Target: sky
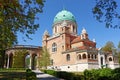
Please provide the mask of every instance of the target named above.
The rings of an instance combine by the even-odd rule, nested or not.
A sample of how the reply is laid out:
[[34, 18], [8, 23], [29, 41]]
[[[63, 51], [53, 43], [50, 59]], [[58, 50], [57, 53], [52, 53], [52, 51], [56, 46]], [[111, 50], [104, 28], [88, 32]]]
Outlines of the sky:
[[[95, 20], [95, 18], [93, 16], [92, 12], [92, 8], [93, 8], [95, 4], [95, 0], [46, 0], [46, 1], [43, 8], [43, 12], [37, 15], [39, 18], [39, 20], [36, 20], [36, 24], [37, 23], [40, 25], [38, 29], [35, 33], [35, 34], [29, 36], [33, 39], [32, 40], [25, 38], [26, 41], [23, 40], [23, 34], [18, 33], [18, 45], [27, 45], [42, 46], [42, 37], [45, 30], [49, 30], [47, 31], [49, 32], [51, 36], [52, 34], [52, 26], [54, 18], [58, 12], [59, 12], [64, 9], [65, 9], [71, 12], [75, 17], [78, 27], [78, 35], [82, 34], [81, 33], [81, 31], [84, 27], [86, 29], [89, 36], [90, 41], [91, 40], [95, 39], [96, 41], [96, 47], [98, 48], [102, 47], [107, 43], [105, 42], [111, 41], [113, 42], [115, 46], [117, 46], [119, 41], [120, 41], [120, 29], [112, 29], [112, 28], [110, 29], [106, 28], [104, 23], [101, 23]], [[116, 21], [116, 24], [117, 22], [120, 26], [120, 21]], [[120, 3], [120, 1], [118, 0], [117, 0], [119, 5]], [[119, 7], [120, 9], [120, 6]]]

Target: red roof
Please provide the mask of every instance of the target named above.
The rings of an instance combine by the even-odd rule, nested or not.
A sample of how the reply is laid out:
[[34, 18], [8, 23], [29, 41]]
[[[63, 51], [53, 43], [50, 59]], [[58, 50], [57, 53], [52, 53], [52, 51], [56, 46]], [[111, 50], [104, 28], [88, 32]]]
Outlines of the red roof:
[[81, 37], [79, 35], [78, 37], [74, 39], [71, 43], [81, 42], [79, 41], [81, 41]]
[[73, 39], [71, 43], [73, 44], [81, 42], [83, 42], [84, 46], [90, 47], [88, 46], [95, 47], [96, 45], [96, 43], [92, 41], [91, 41], [88, 39], [81, 39], [80, 35], [79, 37], [78, 35], [75, 39]]

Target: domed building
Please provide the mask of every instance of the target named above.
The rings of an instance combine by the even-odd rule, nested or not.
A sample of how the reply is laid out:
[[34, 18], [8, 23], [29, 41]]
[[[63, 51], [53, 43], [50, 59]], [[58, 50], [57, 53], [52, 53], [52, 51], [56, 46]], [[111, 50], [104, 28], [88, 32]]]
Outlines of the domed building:
[[[41, 48], [40, 46], [24, 45], [16, 45], [10, 48], [6, 49], [5, 54], [5, 62], [4, 67], [7, 68], [12, 68], [16, 67], [15, 64], [19, 61], [14, 59], [16, 54], [18, 54], [18, 56], [15, 58], [18, 59], [17, 57], [19, 57], [19, 52], [24, 52], [24, 54], [21, 59], [21, 64], [22, 68], [38, 69], [38, 64], [39, 66], [38, 59], [39, 58], [40, 58], [42, 52], [42, 48], [43, 47], [46, 47], [50, 55], [51, 63], [51, 64], [48, 68], [57, 70], [66, 71], [83, 71], [86, 69], [95, 69], [108, 67], [113, 69], [119, 67], [118, 58], [118, 57], [113, 55], [113, 52], [102, 52], [101, 49], [96, 48], [96, 43], [95, 39], [91, 40], [90, 40], [86, 29], [84, 27], [81, 31], [81, 34], [79, 35], [77, 34], [77, 30], [78, 26], [74, 16], [72, 13], [66, 10], [61, 10], [63, 11], [58, 12], [56, 16], [54, 18], [52, 28], [53, 32], [51, 36], [47, 30], [43, 33], [42, 46]], [[21, 67], [17, 65], [18, 68]]]
[[[113, 68], [118, 67], [118, 63], [114, 61], [113, 56], [110, 54], [101, 54], [97, 48], [96, 49], [96, 44], [95, 40], [90, 40], [87, 32], [85, 28], [84, 27], [79, 36], [77, 33], [77, 28], [78, 26], [74, 16], [72, 13], [66, 10], [61, 10], [63, 11], [58, 12], [56, 16], [54, 18], [53, 24], [52, 26], [53, 34], [50, 36], [49, 32], [47, 31], [44, 32], [43, 37], [42, 43], [42, 47], [46, 46], [50, 54], [51, 62], [51, 68], [63, 71], [84, 71], [86, 69], [95, 69], [102, 68], [100, 67], [104, 65], [107, 67], [108, 67]], [[106, 65], [107, 64], [107, 66]]]

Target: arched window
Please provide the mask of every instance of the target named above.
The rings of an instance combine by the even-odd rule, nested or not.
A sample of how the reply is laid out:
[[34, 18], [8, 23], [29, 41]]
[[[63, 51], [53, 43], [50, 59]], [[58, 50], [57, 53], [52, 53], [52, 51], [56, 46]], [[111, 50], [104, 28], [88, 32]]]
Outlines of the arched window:
[[101, 57], [101, 65], [103, 65], [103, 57]]
[[52, 45], [52, 52], [56, 52], [57, 50], [57, 45], [58, 44], [54, 43]]
[[92, 53], [91, 58], [94, 59], [94, 55]]
[[86, 59], [86, 54], [84, 54], [82, 55], [83, 59]]
[[112, 61], [112, 58], [110, 56], [109, 61]]
[[97, 59], [97, 55], [94, 55], [94, 58]]
[[55, 25], [55, 34], [57, 31], [57, 27]]
[[76, 32], [75, 26], [73, 26], [73, 32]]
[[90, 54], [88, 54], [88, 58], [90, 59]]
[[81, 55], [79, 54], [77, 58], [79, 61], [81, 59]]
[[66, 56], [66, 60], [69, 61], [70, 61], [70, 54], [67, 54]]

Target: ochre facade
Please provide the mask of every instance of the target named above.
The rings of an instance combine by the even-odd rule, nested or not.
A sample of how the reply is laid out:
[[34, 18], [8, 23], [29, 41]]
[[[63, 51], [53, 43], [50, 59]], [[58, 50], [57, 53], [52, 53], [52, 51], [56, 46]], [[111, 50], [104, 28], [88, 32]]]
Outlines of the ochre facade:
[[[103, 65], [106, 67], [108, 67], [113, 68], [118, 67], [118, 62], [115, 63], [114, 59], [113, 61], [113, 56], [110, 55], [113, 53], [106, 55], [107, 57], [105, 58], [105, 54], [100, 52], [101, 51], [96, 48], [96, 43], [94, 39], [92, 40], [90, 40], [87, 32], [85, 28], [84, 27], [82, 31], [81, 29], [81, 33], [79, 36], [77, 33], [77, 27], [78, 29], [77, 23], [75, 19], [75, 18], [72, 13], [66, 10], [62, 10], [55, 16], [54, 21], [52, 27], [53, 33], [50, 37], [50, 33], [49, 35], [48, 31], [45, 31], [43, 35], [42, 47], [46, 46], [50, 54], [51, 62], [51, 66], [49, 66], [50, 68], [58, 70], [67, 71], [84, 71], [86, 69], [96, 69], [101, 68], [102, 64]], [[112, 60], [110, 62], [109, 58], [109, 56]]]

